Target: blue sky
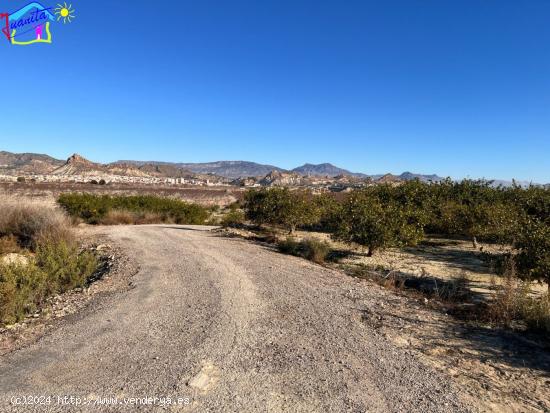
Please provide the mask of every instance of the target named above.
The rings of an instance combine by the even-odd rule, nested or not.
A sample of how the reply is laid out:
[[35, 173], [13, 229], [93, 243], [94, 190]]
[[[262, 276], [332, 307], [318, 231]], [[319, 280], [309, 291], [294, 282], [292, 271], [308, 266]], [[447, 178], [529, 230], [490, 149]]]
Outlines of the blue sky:
[[[70, 24], [52, 24], [53, 43], [14, 47], [0, 38], [2, 85], [0, 104], [0, 150], [43, 152], [63, 159], [75, 152], [99, 162], [127, 159], [196, 162], [219, 160], [250, 160], [290, 168], [305, 163], [330, 162], [357, 172], [374, 173], [413, 171], [455, 177], [480, 177], [550, 182], [550, 1], [468, 1], [414, 0], [392, 1], [168, 1], [72, 1], [77, 18]], [[0, 1], [0, 11], [13, 12], [27, 1]]]

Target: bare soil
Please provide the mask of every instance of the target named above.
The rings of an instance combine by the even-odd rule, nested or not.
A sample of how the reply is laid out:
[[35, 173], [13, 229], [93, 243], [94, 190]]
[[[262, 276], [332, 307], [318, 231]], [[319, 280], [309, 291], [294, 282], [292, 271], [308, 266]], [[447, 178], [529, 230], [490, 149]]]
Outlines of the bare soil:
[[[533, 336], [459, 320], [446, 313], [445, 306], [428, 300], [419, 294], [407, 294], [399, 290], [387, 290], [372, 282], [361, 278], [352, 277], [359, 286], [364, 283], [371, 289], [380, 290], [378, 299], [368, 300], [354, 289], [349, 289], [349, 295], [361, 308], [361, 319], [395, 346], [412, 351], [419, 360], [449, 375], [474, 399], [478, 410], [485, 412], [550, 412], [550, 343], [539, 336]], [[432, 238], [415, 248], [391, 249], [379, 252], [372, 257], [368, 257], [360, 249], [332, 241], [327, 234], [298, 231], [295, 235], [299, 238], [314, 237], [330, 243], [332, 247], [343, 252], [344, 258], [338, 263], [327, 263], [329, 267], [338, 269], [361, 264], [386, 273], [397, 271], [410, 278], [433, 277], [439, 280], [451, 280], [457, 277], [466, 276], [474, 293], [481, 299], [490, 299], [492, 291], [500, 280], [480, 251], [474, 249], [469, 241]], [[259, 235], [255, 232], [243, 229], [220, 229], [220, 235], [255, 240]], [[507, 250], [484, 244], [484, 251], [495, 255], [502, 254]], [[533, 283], [534, 292], [546, 291], [547, 285]], [[287, 235], [281, 232], [277, 236], [282, 239]]]

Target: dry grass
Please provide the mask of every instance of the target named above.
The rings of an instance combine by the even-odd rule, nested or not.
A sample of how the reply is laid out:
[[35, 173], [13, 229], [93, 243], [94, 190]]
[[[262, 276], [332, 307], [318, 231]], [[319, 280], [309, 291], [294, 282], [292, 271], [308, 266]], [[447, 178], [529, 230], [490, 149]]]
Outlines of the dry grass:
[[47, 204], [36, 202], [25, 202], [14, 200], [6, 200], [0, 204], [0, 237], [3, 245], [13, 244], [14, 239], [20, 247], [35, 250], [40, 243], [66, 241], [73, 238], [70, 226], [70, 221], [62, 211]]
[[278, 242], [277, 246], [280, 252], [305, 258], [316, 263], [321, 264], [325, 262], [330, 251], [330, 246], [326, 243], [313, 238], [309, 238], [299, 241], [297, 241], [289, 236], [286, 240]]
[[111, 210], [101, 219], [100, 223], [104, 225], [127, 225], [134, 224], [135, 220], [135, 214], [129, 211], [119, 210]]
[[135, 223], [137, 225], [154, 224], [161, 223], [170, 224], [175, 223], [174, 220], [167, 216], [164, 216], [160, 214], [152, 212], [144, 212], [136, 214]]
[[506, 269], [504, 282], [499, 286], [495, 286], [496, 291], [488, 306], [487, 317], [491, 323], [504, 326], [510, 328], [519, 323], [524, 323], [527, 328], [531, 330], [540, 331], [550, 335], [550, 296], [549, 291], [542, 295], [534, 295], [531, 290], [531, 284], [518, 278], [516, 274], [515, 266], [513, 261], [509, 261], [506, 265]]
[[102, 225], [141, 225], [148, 224], [171, 223], [169, 217], [164, 217], [160, 214], [151, 212], [136, 212], [125, 210], [110, 210], [105, 216], [100, 219], [98, 223]]
[[10, 236], [5, 236], [0, 238], [0, 255], [5, 254], [12, 253], [16, 253], [20, 252], [21, 249], [18, 243], [16, 238], [12, 235], [8, 235]]

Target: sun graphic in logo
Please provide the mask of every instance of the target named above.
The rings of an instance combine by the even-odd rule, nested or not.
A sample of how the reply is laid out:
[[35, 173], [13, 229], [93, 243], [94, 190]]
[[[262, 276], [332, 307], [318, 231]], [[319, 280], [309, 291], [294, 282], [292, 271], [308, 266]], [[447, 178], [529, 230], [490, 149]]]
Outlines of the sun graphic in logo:
[[68, 5], [65, 2], [62, 6], [62, 4], [57, 4], [57, 8], [55, 10], [55, 14], [58, 16], [57, 19], [58, 22], [62, 18], [64, 24], [68, 22], [71, 23], [71, 19], [75, 18], [74, 11], [74, 9], [72, 9], [72, 4]]

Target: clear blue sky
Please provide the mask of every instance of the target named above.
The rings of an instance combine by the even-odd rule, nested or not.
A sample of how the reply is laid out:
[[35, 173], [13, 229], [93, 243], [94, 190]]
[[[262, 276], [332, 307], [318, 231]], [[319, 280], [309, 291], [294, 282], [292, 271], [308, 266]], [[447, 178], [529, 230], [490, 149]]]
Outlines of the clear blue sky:
[[[249, 160], [291, 168], [301, 164], [327, 162], [356, 171], [374, 173], [413, 171], [460, 178], [465, 176], [550, 182], [550, 0], [449, 1], [433, 0], [373, 1], [215, 1], [73, 0], [77, 18], [69, 25], [52, 25], [53, 45], [12, 46], [1, 38], [0, 150], [45, 152], [63, 159], [75, 151], [93, 160], [104, 162], [125, 159], [197, 162], [217, 160]], [[0, 10], [11, 12], [28, 2], [16, 0], [0, 1]]]

